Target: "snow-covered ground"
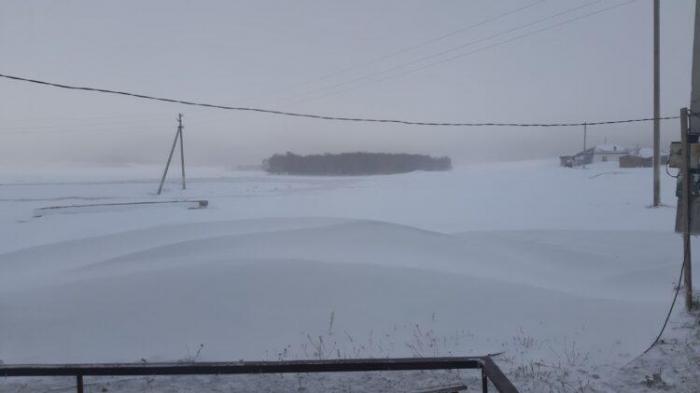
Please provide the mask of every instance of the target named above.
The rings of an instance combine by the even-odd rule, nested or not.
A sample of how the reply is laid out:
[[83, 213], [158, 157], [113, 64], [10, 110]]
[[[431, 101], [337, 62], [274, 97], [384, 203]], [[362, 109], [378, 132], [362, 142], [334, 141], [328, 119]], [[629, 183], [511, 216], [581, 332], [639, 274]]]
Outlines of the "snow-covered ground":
[[[0, 169], [0, 360], [6, 363], [189, 360], [240, 360], [388, 356], [473, 355], [506, 351], [498, 361], [526, 391], [541, 391], [543, 386], [527, 382], [565, 380], [559, 392], [604, 382], [601, 390], [625, 379], [614, 371], [635, 360], [656, 335], [671, 299], [681, 260], [681, 238], [674, 233], [675, 180], [664, 175], [661, 194], [667, 207], [651, 209], [651, 169], [618, 169], [615, 163], [594, 164], [585, 169], [560, 168], [554, 160], [460, 166], [452, 171], [364, 177], [289, 177], [211, 168], [191, 168], [186, 192], [174, 177], [162, 195], [155, 196], [160, 167]], [[176, 200], [207, 199], [210, 205], [203, 210], [175, 204], [56, 209], [35, 218], [40, 208], [62, 205]], [[234, 379], [157, 380], [152, 387], [212, 386], [212, 391], [240, 387]], [[42, 385], [7, 380], [0, 387], [18, 390], [41, 386], [60, 389], [66, 382], [44, 381]], [[136, 382], [113, 382], [110, 390], [133, 389]]]

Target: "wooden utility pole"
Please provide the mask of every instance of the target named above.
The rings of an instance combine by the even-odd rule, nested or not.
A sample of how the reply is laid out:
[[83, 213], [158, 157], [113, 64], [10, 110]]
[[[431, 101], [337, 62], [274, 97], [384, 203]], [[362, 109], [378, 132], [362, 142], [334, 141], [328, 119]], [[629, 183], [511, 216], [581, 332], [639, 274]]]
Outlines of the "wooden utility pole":
[[682, 193], [681, 200], [682, 204], [683, 234], [683, 272], [685, 292], [685, 299], [686, 309], [689, 311], [693, 308], [691, 258], [691, 221], [692, 217], [691, 200], [691, 190], [690, 155], [689, 133], [688, 118], [688, 108], [682, 108], [680, 113], [681, 127], [682, 164], [680, 173], [682, 182], [681, 189]]
[[186, 188], [185, 167], [184, 152], [183, 133], [182, 116], [181, 112], [178, 116], [178, 131], [180, 144], [181, 162], [182, 189], [185, 190]]
[[660, 141], [660, 47], [660, 18], [659, 14], [660, 6], [660, 0], [654, 0], [653, 5], [654, 8], [653, 13], [654, 34], [653, 41], [653, 112], [654, 116], [653, 125], [653, 206], [656, 207], [660, 206]]
[[182, 133], [183, 128], [182, 121], [182, 114], [179, 114], [178, 119], [178, 127], [173, 142], [164, 170], [159, 186], [157, 193], [159, 195], [161, 194], [168, 171], [178, 140], [180, 141], [181, 164], [182, 178], [182, 188], [185, 189], [186, 187], [185, 178], [184, 149]]
[[584, 122], [583, 127], [583, 155], [582, 153], [583, 160], [582, 167], [585, 168], [586, 153], [587, 139], [587, 126], [586, 122]]

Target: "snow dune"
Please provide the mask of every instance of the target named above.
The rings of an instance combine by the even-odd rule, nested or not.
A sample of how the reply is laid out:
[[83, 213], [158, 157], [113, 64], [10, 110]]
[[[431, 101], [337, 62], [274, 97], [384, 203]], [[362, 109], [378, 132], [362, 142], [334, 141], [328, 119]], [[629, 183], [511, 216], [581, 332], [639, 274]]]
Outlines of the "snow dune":
[[[590, 166], [587, 170], [558, 168], [555, 162], [519, 162], [458, 168], [450, 172], [343, 178], [269, 176], [262, 173], [193, 168], [189, 190], [181, 191], [173, 181], [160, 198], [154, 194], [160, 168], [131, 167], [82, 171], [0, 172], [0, 360], [8, 363], [173, 360], [198, 356], [198, 360], [265, 359], [312, 357], [476, 354], [496, 352], [555, 363], [575, 352], [592, 364], [623, 364], [639, 353], [654, 336], [668, 304], [681, 258], [679, 237], [672, 232], [675, 208], [648, 209], [651, 170], [614, 168], [611, 163]], [[208, 199], [207, 209], [189, 210], [180, 206], [84, 210], [32, 219], [33, 210], [50, 205], [95, 202], [113, 203], [165, 199]], [[674, 179], [664, 178], [663, 195], [667, 204], [674, 205]]]
[[[307, 219], [266, 219], [165, 226], [45, 245], [3, 254], [0, 269], [0, 325], [3, 359], [9, 362], [103, 361], [183, 358], [203, 343], [206, 360], [273, 358], [285, 348], [297, 356], [310, 355], [310, 337], [336, 333], [336, 349], [348, 356], [359, 351], [365, 356], [412, 355], [420, 341], [438, 338], [442, 344], [427, 351], [461, 354], [497, 352], [503, 349], [503, 340], [525, 335], [552, 342], [599, 342], [585, 349], [609, 360], [609, 347], [617, 348], [616, 357], [631, 352], [653, 334], [658, 314], [648, 312], [650, 306], [660, 311], [665, 304], [649, 300], [667, 292], [660, 277], [666, 276], [670, 288], [675, 265], [664, 262], [651, 247], [636, 250], [633, 260], [627, 247], [614, 239], [639, 241], [645, 232], [539, 231], [470, 232], [452, 235], [377, 221], [311, 218]], [[646, 279], [636, 279], [620, 290], [618, 276], [631, 271]], [[582, 241], [602, 244], [595, 252], [588, 252]]]

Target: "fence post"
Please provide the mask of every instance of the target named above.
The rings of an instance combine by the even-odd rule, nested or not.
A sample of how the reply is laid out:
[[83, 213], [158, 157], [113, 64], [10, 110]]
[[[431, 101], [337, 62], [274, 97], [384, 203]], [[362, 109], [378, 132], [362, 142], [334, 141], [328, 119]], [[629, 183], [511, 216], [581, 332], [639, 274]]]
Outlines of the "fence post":
[[84, 393], [83, 378], [83, 376], [81, 375], [77, 375], [76, 379], [77, 387], [77, 393]]
[[484, 370], [483, 365], [481, 369], [482, 383], [482, 392], [484, 393], [488, 393], [488, 380], [485, 369]]

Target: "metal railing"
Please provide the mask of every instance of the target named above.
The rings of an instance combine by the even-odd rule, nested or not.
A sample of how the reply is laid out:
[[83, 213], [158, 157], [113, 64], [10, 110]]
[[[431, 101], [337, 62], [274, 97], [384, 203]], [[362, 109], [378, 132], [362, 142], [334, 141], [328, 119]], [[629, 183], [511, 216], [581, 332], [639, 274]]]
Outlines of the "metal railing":
[[160, 363], [47, 364], [24, 364], [20, 365], [0, 364], [0, 377], [47, 377], [72, 376], [76, 378], [76, 388], [78, 393], [84, 393], [84, 376], [151, 376], [184, 375], [265, 374], [344, 372], [398, 371], [425, 370], [479, 369], [481, 373], [482, 392], [488, 392], [489, 380], [499, 393], [518, 393], [518, 391], [489, 356], [478, 357], [395, 358], [377, 359], [304, 360], [288, 361], [233, 362]]

